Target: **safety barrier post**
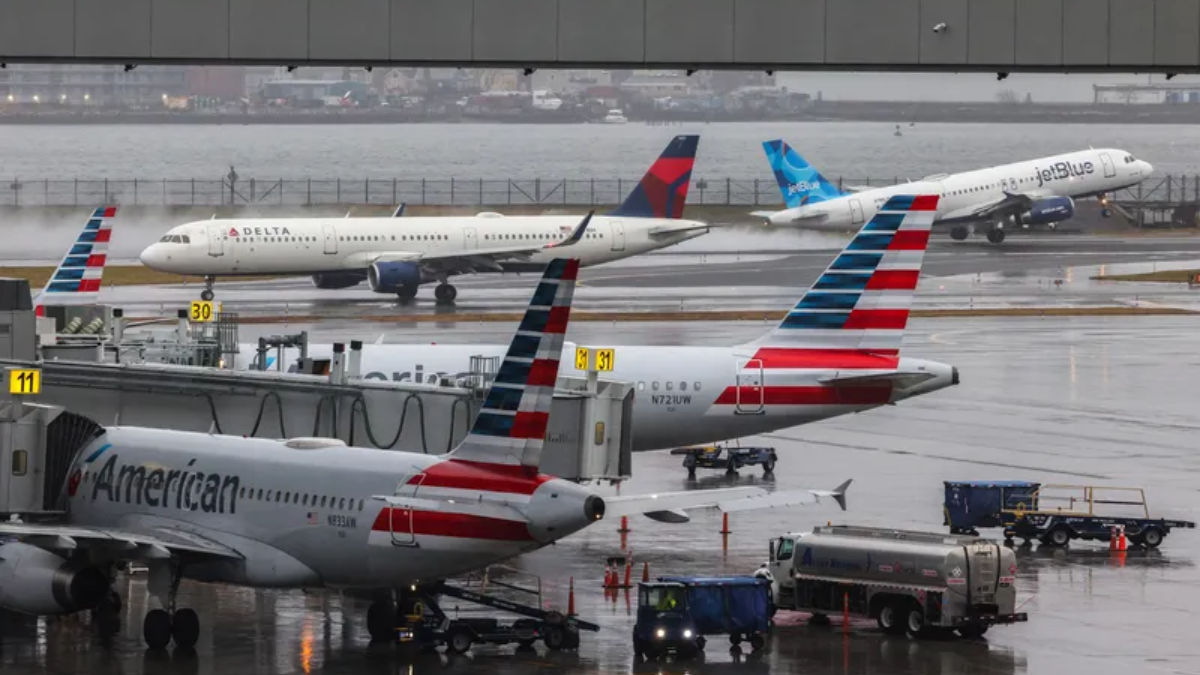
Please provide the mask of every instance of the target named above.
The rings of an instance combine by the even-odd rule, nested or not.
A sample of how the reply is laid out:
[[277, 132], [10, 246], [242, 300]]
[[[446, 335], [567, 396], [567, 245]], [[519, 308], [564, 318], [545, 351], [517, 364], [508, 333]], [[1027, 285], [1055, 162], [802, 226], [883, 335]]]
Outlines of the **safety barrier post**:
[[850, 625], [849, 608], [849, 594], [847, 590], [843, 595], [843, 620], [842, 625], [844, 634], [848, 634]]
[[723, 523], [721, 531], [719, 533], [726, 536], [732, 533], [729, 526], [729, 515], [726, 511], [723, 515]]

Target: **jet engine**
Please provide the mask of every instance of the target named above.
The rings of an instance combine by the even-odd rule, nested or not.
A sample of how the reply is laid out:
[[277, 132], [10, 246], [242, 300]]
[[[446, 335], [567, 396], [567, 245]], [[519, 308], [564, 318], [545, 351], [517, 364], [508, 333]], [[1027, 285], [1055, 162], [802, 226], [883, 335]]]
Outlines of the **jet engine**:
[[379, 293], [397, 293], [404, 287], [415, 287], [423, 281], [424, 276], [419, 265], [412, 262], [379, 262], [371, 265], [368, 271], [368, 281], [372, 291]]
[[1074, 203], [1070, 197], [1051, 197], [1035, 201], [1030, 210], [1022, 219], [1022, 223], [1028, 225], [1046, 225], [1060, 222], [1070, 219], [1074, 214]]
[[50, 615], [65, 614], [95, 608], [107, 595], [110, 585], [107, 575], [98, 568], [78, 566], [53, 553], [25, 543], [13, 542], [0, 546], [0, 606], [16, 611], [36, 615]]
[[320, 289], [342, 289], [352, 287], [361, 283], [364, 279], [363, 274], [347, 273], [329, 273], [325, 274], [316, 274], [312, 275], [312, 281], [315, 286]]

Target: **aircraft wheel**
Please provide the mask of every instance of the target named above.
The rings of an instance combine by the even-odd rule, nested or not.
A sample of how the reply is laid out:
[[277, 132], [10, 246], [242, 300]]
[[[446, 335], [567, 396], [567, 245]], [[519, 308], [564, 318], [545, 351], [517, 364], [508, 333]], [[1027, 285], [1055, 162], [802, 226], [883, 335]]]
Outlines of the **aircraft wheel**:
[[1005, 238], [1005, 232], [1001, 229], [995, 228], [988, 231], [987, 238], [990, 243], [999, 244], [1003, 242]]
[[165, 610], [155, 609], [146, 614], [143, 624], [143, 633], [144, 641], [150, 649], [163, 649], [168, 645], [172, 637], [171, 617]]
[[452, 284], [444, 283], [437, 286], [435, 290], [435, 297], [439, 304], [453, 304], [457, 296], [457, 290]]
[[367, 616], [367, 623], [368, 631], [373, 641], [383, 641], [390, 640], [395, 634], [395, 609], [390, 602], [375, 602], [369, 606]]
[[187, 649], [193, 647], [198, 641], [200, 629], [200, 623], [197, 613], [188, 607], [176, 611], [171, 624], [171, 631], [176, 647]]
[[969, 235], [969, 231], [967, 227], [959, 225], [952, 228], [950, 234], [951, 238], [956, 241], [964, 241]]
[[215, 296], [213, 291], [208, 289], [204, 289], [200, 295], [202, 300], [207, 302], [212, 301]]
[[407, 285], [403, 286], [397, 291], [397, 295], [400, 300], [405, 301], [411, 300], [415, 298], [420, 287], [415, 284], [411, 285]]

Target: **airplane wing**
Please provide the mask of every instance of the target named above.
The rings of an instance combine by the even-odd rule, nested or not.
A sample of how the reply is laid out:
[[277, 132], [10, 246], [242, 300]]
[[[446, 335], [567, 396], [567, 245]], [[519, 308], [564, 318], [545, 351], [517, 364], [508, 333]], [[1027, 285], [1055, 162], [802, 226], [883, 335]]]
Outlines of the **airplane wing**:
[[626, 496], [605, 496], [605, 518], [642, 514], [658, 522], [681, 523], [690, 521], [686, 511], [696, 509], [716, 509], [726, 512], [733, 512], [819, 503], [822, 497], [832, 498], [844, 511], [846, 507], [845, 492], [852, 481], [848, 480], [832, 490], [808, 490], [770, 491], [755, 487], [745, 487]]
[[938, 223], [957, 223], [974, 222], [991, 219], [998, 216], [1023, 212], [1029, 210], [1035, 201], [1055, 195], [1047, 192], [1033, 191], [1019, 193], [1005, 192], [1003, 197], [997, 198], [948, 213], [938, 219]]
[[5, 522], [0, 524], [0, 536], [10, 536], [40, 548], [59, 551], [92, 548], [101, 548], [120, 551], [124, 559], [148, 560], [170, 558], [175, 552], [222, 558], [243, 559], [242, 555], [235, 550], [205, 537], [178, 529], [166, 527], [126, 528], [96, 528], [47, 524], [30, 524]]
[[699, 223], [692, 225], [675, 225], [671, 224], [659, 226], [652, 229], [647, 232], [648, 236], [655, 238], [661, 238], [681, 233], [710, 229], [711, 225], [704, 223]]
[[[808, 210], [801, 214], [788, 217], [786, 222], [816, 224], [821, 223], [829, 219], [829, 213], [822, 211]], [[788, 211], [752, 211], [750, 215], [771, 220], [775, 217]]]
[[527, 258], [542, 251], [572, 246], [581, 240], [595, 211], [588, 213], [567, 238], [550, 244], [517, 246], [482, 249], [465, 249], [453, 251], [432, 253], [400, 252], [394, 253], [382, 252], [369, 259], [368, 264], [379, 262], [413, 262], [432, 269], [460, 272], [489, 271], [502, 271], [500, 261]]

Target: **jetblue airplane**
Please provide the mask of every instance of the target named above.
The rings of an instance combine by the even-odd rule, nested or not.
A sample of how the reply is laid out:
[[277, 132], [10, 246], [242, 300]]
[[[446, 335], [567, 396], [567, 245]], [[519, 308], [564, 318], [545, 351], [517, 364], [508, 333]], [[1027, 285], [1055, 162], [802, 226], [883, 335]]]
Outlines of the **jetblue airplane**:
[[1075, 199], [1096, 196], [1107, 206], [1107, 193], [1138, 184], [1151, 175], [1153, 166], [1119, 149], [1093, 149], [960, 173], [930, 176], [918, 181], [877, 188], [839, 190], [782, 139], [762, 143], [787, 208], [776, 212], [753, 212], [773, 224], [820, 230], [853, 231], [872, 216], [889, 197], [899, 194], [936, 194], [941, 198], [936, 222], [951, 225], [951, 238], [965, 241], [975, 223], [992, 223], [986, 237], [996, 245], [1004, 241], [1006, 223], [1022, 227], [1053, 226], [1074, 216]]
[[[738, 511], [813, 503], [830, 496], [844, 509], [847, 482], [832, 490], [769, 491], [751, 486], [647, 495], [602, 495], [590, 488], [538, 472], [579, 263], [575, 260], [550, 260], [469, 433], [453, 451], [444, 455], [357, 448], [327, 437], [272, 440], [133, 427], [91, 425], [78, 437], [60, 480], [45, 479], [58, 496], [46, 495], [64, 514], [56, 521], [0, 522], [0, 608], [38, 615], [59, 615], [94, 609], [97, 617], [113, 619], [122, 605], [112, 585], [118, 563], [133, 560], [148, 565], [148, 589], [155, 602], [142, 619], [143, 638], [150, 648], [192, 648], [200, 637], [200, 618], [193, 609], [176, 605], [180, 579], [263, 588], [342, 588], [375, 595], [365, 622], [373, 639], [395, 639], [394, 593], [403, 598], [427, 585], [550, 545], [604, 518], [640, 514], [664, 522], [687, 521], [685, 510], [703, 508]], [[561, 648], [563, 635], [545, 635], [546, 646]]]
[[[614, 347], [614, 367], [604, 375], [635, 384], [633, 449], [641, 451], [732, 439], [781, 429], [890, 404], [958, 384], [958, 371], [950, 365], [900, 356], [900, 349], [938, 200], [937, 196], [892, 196], [774, 329], [752, 342], [731, 347], [575, 345], [567, 346]], [[466, 376], [472, 356], [498, 357], [504, 354], [504, 345], [383, 344], [363, 346], [361, 365], [365, 378], [434, 382]], [[333, 345], [310, 345], [309, 356], [330, 359]], [[567, 376], [585, 377], [570, 357], [564, 370]], [[252, 368], [252, 358], [236, 361], [237, 368]], [[241, 355], [255, 355], [254, 345], [242, 345]], [[291, 349], [283, 358], [291, 359], [298, 353]]]
[[[458, 293], [448, 278], [459, 274], [493, 272], [540, 272], [548, 261], [561, 255], [553, 248], [566, 242], [580, 226], [581, 216], [562, 215], [506, 216], [496, 213], [481, 213], [474, 216], [420, 217], [219, 219], [192, 222], [174, 228], [140, 254], [141, 263], [157, 271], [205, 277], [204, 300], [212, 300], [216, 277], [255, 275], [309, 275], [318, 289], [346, 289], [366, 281], [373, 292], [396, 295], [401, 300], [413, 300], [422, 284], [438, 282], [434, 295], [440, 305], [453, 303]], [[681, 219], [699, 140], [697, 135], [675, 136], [630, 195], [614, 212], [594, 217], [584, 239], [575, 243], [570, 254], [587, 267], [667, 247], [708, 233], [707, 223]]]

